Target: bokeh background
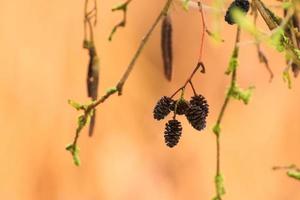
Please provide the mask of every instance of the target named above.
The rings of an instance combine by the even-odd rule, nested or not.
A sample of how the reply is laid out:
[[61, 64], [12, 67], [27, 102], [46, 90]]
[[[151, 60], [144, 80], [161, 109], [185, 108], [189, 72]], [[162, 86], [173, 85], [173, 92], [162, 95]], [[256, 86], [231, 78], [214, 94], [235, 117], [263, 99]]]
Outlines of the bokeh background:
[[[208, 98], [210, 106], [207, 129], [200, 133], [192, 129], [182, 116], [183, 135], [177, 148], [170, 149], [165, 146], [163, 138], [164, 125], [166, 121], [160, 122], [152, 120], [152, 109], [157, 100], [164, 95], [169, 95], [184, 82], [196, 63], [198, 54], [201, 29], [200, 15], [197, 11], [184, 12], [178, 4], [173, 4], [172, 13], [174, 29], [174, 68], [173, 83], [168, 83], [163, 77], [160, 53], [160, 27], [155, 31], [124, 88], [124, 95], [120, 97], [114, 96], [98, 108], [96, 131], [93, 138], [88, 138], [86, 128], [82, 133], [79, 144], [82, 167], [75, 167], [69, 154], [64, 148], [73, 138], [78, 113], [66, 103], [69, 98], [82, 102], [87, 102], [85, 81], [87, 69], [88, 53], [82, 49], [83, 29], [83, 0], [53, 0], [49, 1], [29, 0], [16, 0], [14, 1], [1, 1], [0, 12], [0, 70], [0, 125], [1, 129], [0, 152], [0, 198], [10, 200], [130, 200], [157, 200], [210, 199], [214, 196], [215, 154], [215, 137], [211, 130], [223, 101], [229, 78], [224, 75], [234, 42], [235, 28], [222, 22], [222, 36], [226, 42], [217, 44], [207, 37], [205, 41], [204, 60], [207, 70], [206, 76], [196, 75], [195, 80], [196, 89]], [[263, 65], [259, 63], [254, 45], [246, 45], [241, 48], [241, 60], [238, 72], [238, 82], [241, 87], [252, 85], [256, 87], [253, 98], [247, 107], [238, 101], [231, 101], [224, 118], [222, 138], [222, 167], [227, 192], [224, 199], [239, 200], [267, 199], [278, 200], [300, 200], [300, 183], [287, 177], [283, 171], [271, 171], [272, 166], [277, 165], [300, 164], [299, 153], [299, 141], [300, 93], [299, 79], [293, 80], [293, 89], [288, 89], [281, 76], [285, 63], [282, 55], [268, 47], [263, 46], [275, 75], [274, 80], [269, 84], [269, 76]], [[134, 1], [130, 4], [127, 28], [118, 30], [112, 43], [108, 43], [107, 38], [114, 24], [122, 18], [121, 13], [111, 13], [110, 9], [120, 0], [99, 1], [99, 23], [95, 33], [97, 46], [101, 61], [101, 82], [99, 91], [102, 95], [108, 87], [114, 86], [124, 71], [138, 45], [140, 40], [161, 9], [165, 0], [147, 1]], [[210, 28], [211, 12], [206, 12], [206, 19]], [[242, 34], [242, 41], [251, 40], [247, 34]], [[261, 29], [268, 30], [261, 22]]]

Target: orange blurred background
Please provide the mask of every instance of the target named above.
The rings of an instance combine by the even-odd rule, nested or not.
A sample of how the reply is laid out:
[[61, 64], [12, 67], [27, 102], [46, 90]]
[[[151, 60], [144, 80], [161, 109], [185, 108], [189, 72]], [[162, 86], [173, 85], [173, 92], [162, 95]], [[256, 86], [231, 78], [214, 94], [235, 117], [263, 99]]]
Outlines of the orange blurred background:
[[[210, 105], [210, 114], [208, 118], [208, 128], [200, 133], [190, 127], [184, 117], [180, 118], [183, 123], [183, 135], [180, 142], [176, 148], [170, 149], [165, 146], [163, 136], [164, 125], [166, 121], [158, 122], [152, 119], [153, 106], [161, 96], [172, 94], [186, 79], [197, 61], [201, 28], [200, 16], [197, 11], [184, 12], [177, 3], [172, 8], [174, 32], [174, 66], [173, 83], [168, 83], [163, 77], [160, 53], [160, 27], [156, 30], [137, 63], [134, 70], [124, 88], [124, 95], [120, 97], [114, 96], [98, 108], [96, 131], [93, 138], [87, 137], [87, 128], [83, 131], [79, 142], [82, 167], [74, 167], [70, 154], [63, 148], [72, 141], [76, 125], [77, 112], [66, 103], [69, 98], [81, 102], [86, 102], [86, 78], [88, 55], [82, 48], [83, 30], [83, 0], [55, 0], [49, 1], [29, 0], [1, 1], [0, 12], [1, 75], [0, 82], [0, 125], [1, 129], [0, 152], [1, 163], [0, 172], [0, 198], [10, 200], [99, 200], [157, 200], [210, 199], [214, 196], [215, 154], [215, 137], [211, 130], [223, 101], [229, 79], [224, 73], [230, 56], [234, 40], [235, 27], [222, 23], [224, 43], [216, 44], [208, 37], [205, 41], [204, 61], [207, 69], [205, 76], [195, 75], [196, 89], [206, 96]], [[272, 166], [277, 165], [300, 164], [299, 153], [299, 112], [300, 93], [299, 79], [293, 80], [293, 89], [289, 91], [281, 76], [285, 64], [283, 56], [268, 47], [262, 46], [276, 75], [272, 83], [268, 82], [269, 76], [263, 64], [259, 64], [254, 44], [241, 47], [241, 59], [238, 71], [238, 82], [241, 87], [255, 85], [254, 95], [249, 105], [245, 106], [239, 101], [231, 101], [224, 119], [221, 145], [222, 151], [221, 166], [225, 178], [226, 194], [223, 199], [238, 200], [268, 199], [277, 200], [300, 200], [300, 183], [287, 177], [283, 171], [271, 171]], [[110, 9], [120, 0], [99, 1], [99, 23], [95, 34], [98, 51], [101, 59], [100, 94], [104, 93], [107, 88], [114, 86], [124, 71], [138, 45], [140, 40], [161, 9], [165, 0], [147, 1], [133, 1], [129, 8], [128, 24], [125, 29], [120, 29], [111, 43], [106, 40], [112, 28], [122, 17], [121, 13], [111, 13]], [[251, 39], [245, 32], [242, 36], [243, 42]], [[206, 17], [210, 28], [211, 13], [207, 12]]]

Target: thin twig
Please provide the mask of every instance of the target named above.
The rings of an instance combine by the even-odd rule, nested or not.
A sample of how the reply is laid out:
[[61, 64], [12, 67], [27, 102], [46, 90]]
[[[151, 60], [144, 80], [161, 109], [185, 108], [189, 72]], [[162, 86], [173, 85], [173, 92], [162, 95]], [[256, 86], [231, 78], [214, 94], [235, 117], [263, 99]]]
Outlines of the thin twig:
[[205, 73], [205, 68], [203, 63], [201, 62], [202, 63], [197, 63], [197, 64], [190, 76], [189, 76], [183, 86], [182, 86], [173, 93], [170, 97], [171, 98], [172, 98], [180, 91], [186, 90], [185, 89], [188, 84], [190, 84], [194, 92], [195, 95], [196, 93], [194, 86], [193, 88], [192, 80], [197, 71], [201, 68], [200, 72], [203, 73]]
[[192, 79], [197, 71], [201, 68], [200, 72], [203, 73], [205, 73], [205, 67], [202, 61], [202, 55], [204, 43], [205, 34], [206, 30], [206, 26], [203, 13], [202, 6], [201, 2], [199, 0], [197, 3], [200, 14], [201, 14], [202, 28], [203, 29], [201, 34], [200, 41], [200, 48], [199, 53], [198, 62], [196, 66], [189, 77], [187, 79], [183, 86], [181, 87], [173, 93], [170, 97], [171, 98], [172, 98], [180, 91], [184, 91], [187, 85], [190, 84], [191, 87], [193, 91], [194, 95], [198, 95], [197, 94], [192, 82]]
[[275, 166], [271, 169], [276, 170], [292, 170], [290, 169], [299, 170], [300, 171], [299, 167], [298, 169], [296, 165], [292, 164], [293, 165], [285, 166]]
[[112, 9], [113, 13], [115, 11], [123, 11], [123, 17], [122, 21], [121, 21], [114, 26], [109, 36], [109, 39], [107, 40], [111, 41], [113, 36], [119, 28], [124, 27], [126, 26], [127, 18], [127, 8], [129, 4], [132, 0], [127, 0], [127, 1], [123, 3], [115, 8]]
[[[97, 22], [98, 11], [97, 8], [97, 0], [94, 0], [94, 6], [89, 12], [88, 9], [88, 4], [89, 0], [85, 0], [84, 9], [84, 41], [92, 41], [94, 40], [93, 31], [93, 26], [96, 26]], [[87, 28], [89, 28], [90, 36], [90, 37], [88, 40], [87, 35]], [[91, 19], [94, 18], [94, 22], [92, 26], [92, 24]]]
[[[264, 63], [265, 66], [270, 75], [269, 81], [271, 82], [274, 76], [274, 74], [272, 70], [269, 65], [268, 59], [267, 58], [261, 49], [260, 42], [258, 38], [256, 36], [255, 39], [256, 43], [255, 43], [258, 55], [258, 56], [260, 63]], [[252, 5], [252, 11], [254, 14], [254, 25], [256, 28], [257, 23], [258, 11], [256, 7], [252, 3], [253, 7]]]
[[199, 11], [201, 15], [202, 27], [202, 33], [201, 37], [200, 50], [199, 54], [198, 63], [201, 63], [202, 61], [202, 56], [204, 43], [205, 33], [207, 28], [206, 27], [206, 23], [205, 23], [203, 11], [201, 2], [199, 1], [197, 2], [199, 9]]
[[[220, 12], [224, 13], [227, 11], [223, 9], [223, 10], [218, 9], [212, 6], [211, 6], [201, 3], [202, 5], [203, 10], [207, 11], [216, 12]], [[195, 9], [199, 9], [198, 3], [196, 2], [190, 1], [188, 5], [189, 8]], [[184, 2], [184, 0], [180, 0], [178, 1]]]
[[197, 93], [193, 84], [191, 80], [190, 79], [189, 83], [195, 96], [197, 96]]

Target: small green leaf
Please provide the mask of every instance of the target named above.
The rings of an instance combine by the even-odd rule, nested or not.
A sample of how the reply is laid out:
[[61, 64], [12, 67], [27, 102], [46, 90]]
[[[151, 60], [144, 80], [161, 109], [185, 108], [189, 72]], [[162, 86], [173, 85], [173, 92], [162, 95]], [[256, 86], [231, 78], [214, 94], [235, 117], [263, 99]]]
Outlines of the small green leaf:
[[126, 10], [127, 8], [128, 2], [123, 2], [125, 3], [121, 3], [113, 7], [112, 9], [113, 13], [115, 11], [122, 10]]
[[65, 149], [68, 151], [71, 151], [72, 153], [73, 149], [73, 144], [68, 144], [70, 145], [67, 145]]
[[288, 170], [287, 173], [288, 176], [297, 180], [300, 180], [300, 171], [299, 170], [291, 169], [293, 170]]
[[249, 102], [251, 98], [254, 88], [255, 87], [251, 86], [248, 88], [244, 90], [245, 89], [240, 88], [236, 85], [229, 91], [232, 98], [233, 97], [235, 99], [243, 101], [243, 103], [247, 105]]
[[86, 115], [80, 115], [78, 118], [78, 123], [77, 121], [78, 125], [76, 132], [79, 133], [83, 128], [86, 124], [87, 123], [87, 119]]
[[119, 90], [115, 87], [113, 87], [108, 89], [107, 89], [106, 93], [113, 93], [118, 91]]
[[79, 154], [79, 150], [78, 149], [74, 152], [73, 157], [74, 164], [77, 166], [80, 166], [81, 162], [80, 161]]
[[215, 134], [218, 136], [220, 134], [221, 130], [220, 124], [218, 123], [216, 123], [213, 128], [214, 135]]
[[224, 180], [221, 174], [219, 174], [215, 176], [215, 181], [216, 191], [218, 195], [217, 196], [212, 199], [214, 200], [220, 200], [220, 196], [223, 196], [225, 193]]
[[238, 50], [239, 49], [235, 48], [230, 59], [228, 67], [225, 73], [227, 75], [229, 75], [237, 68], [238, 64]]
[[185, 11], [188, 11], [189, 9], [189, 4], [190, 0], [184, 0], [182, 3], [182, 5]]
[[68, 104], [75, 108], [77, 110], [82, 110], [83, 109], [83, 105], [80, 104], [72, 100], [68, 100]]
[[283, 75], [282, 73], [283, 81], [286, 82], [287, 82], [289, 90], [290, 89], [292, 88], [292, 83], [290, 75], [288, 70], [284, 70]]
[[284, 9], [288, 9], [293, 6], [292, 2], [283, 2], [282, 5], [283, 10]]
[[80, 166], [79, 150], [79, 149], [78, 147], [73, 145], [74, 144], [71, 144], [67, 146], [66, 149], [68, 151], [72, 154], [74, 164], [77, 166]]
[[286, 45], [288, 42], [288, 38], [285, 36], [284, 31], [282, 28], [278, 28], [278, 30], [271, 35], [271, 44], [276, 48], [278, 52], [283, 52], [285, 49]]
[[225, 194], [224, 181], [224, 180], [221, 174], [220, 174], [216, 176], [215, 179], [216, 188], [219, 194], [223, 195]]
[[86, 124], [89, 124], [92, 117], [95, 113], [95, 109], [91, 109], [87, 114], [87, 115], [86, 119], [87, 117], [86, 121], [87, 119]]

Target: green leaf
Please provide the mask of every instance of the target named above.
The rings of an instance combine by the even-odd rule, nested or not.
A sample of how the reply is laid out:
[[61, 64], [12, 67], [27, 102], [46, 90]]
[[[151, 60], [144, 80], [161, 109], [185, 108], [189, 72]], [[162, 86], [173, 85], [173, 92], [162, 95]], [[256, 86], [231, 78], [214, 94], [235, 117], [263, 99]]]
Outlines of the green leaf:
[[278, 30], [271, 35], [271, 44], [275, 47], [278, 52], [283, 52], [285, 50], [286, 46], [286, 45], [288, 42], [288, 38], [285, 36], [284, 31], [282, 28], [278, 28]]
[[292, 2], [283, 2], [282, 5], [283, 10], [284, 9], [288, 9], [293, 6]]
[[300, 171], [299, 170], [291, 169], [293, 170], [288, 170], [287, 173], [288, 176], [295, 179], [300, 181]]
[[230, 90], [229, 89], [230, 95], [230, 96], [234, 98], [235, 99], [243, 101], [243, 103], [247, 105], [249, 102], [251, 98], [254, 88], [253, 86], [248, 87], [250, 88], [244, 89], [243, 89], [237, 86], [237, 85], [233, 85], [235, 86]]
[[189, 9], [189, 4], [190, 0], [184, 0], [182, 3], [182, 5], [185, 11], [188, 11]]
[[79, 150], [77, 149], [73, 155], [73, 159], [74, 163], [76, 166], [80, 166], [81, 162], [79, 156]]
[[230, 59], [228, 67], [225, 73], [227, 75], [229, 75], [237, 68], [238, 64], [238, 48], [235, 48]]
[[126, 10], [127, 8], [128, 3], [126, 2], [122, 3], [121, 3], [113, 7], [112, 9], [113, 13], [115, 11], [122, 10]]
[[87, 118], [86, 116], [87, 120], [86, 118], [86, 124], [89, 124], [92, 117], [95, 113], [95, 109], [91, 109], [87, 114]]
[[73, 144], [68, 144], [70, 145], [67, 145], [65, 149], [68, 151], [71, 151], [72, 153], [73, 149]]
[[67, 146], [66, 149], [68, 151], [72, 154], [74, 164], [77, 166], [80, 166], [79, 150], [80, 149], [76, 146], [73, 145], [75, 144], [71, 144]]
[[223, 196], [225, 193], [224, 180], [221, 174], [219, 174], [215, 176], [215, 181], [216, 191], [218, 195], [217, 196], [212, 199], [214, 200], [220, 200], [220, 196]]
[[221, 130], [220, 124], [218, 123], [216, 123], [213, 128], [214, 135], [215, 134], [218, 136], [220, 134]]
[[107, 89], [106, 93], [114, 93], [118, 91], [119, 90], [115, 87], [113, 87], [108, 89]]
[[80, 115], [78, 118], [78, 123], [77, 121], [78, 125], [76, 132], [79, 133], [83, 128], [86, 124], [87, 123], [87, 119], [86, 115], [82, 114], [84, 115]]
[[68, 104], [75, 108], [77, 110], [82, 110], [84, 106], [72, 100], [68, 100]]
[[292, 88], [292, 83], [290, 74], [288, 70], [284, 70], [283, 75], [282, 73], [283, 81], [286, 82], [287, 82], [289, 90], [290, 89]]

